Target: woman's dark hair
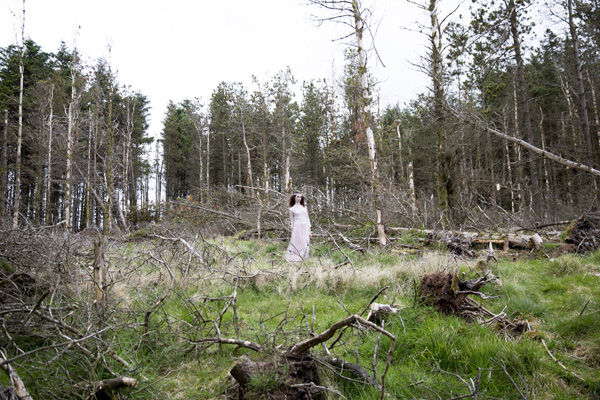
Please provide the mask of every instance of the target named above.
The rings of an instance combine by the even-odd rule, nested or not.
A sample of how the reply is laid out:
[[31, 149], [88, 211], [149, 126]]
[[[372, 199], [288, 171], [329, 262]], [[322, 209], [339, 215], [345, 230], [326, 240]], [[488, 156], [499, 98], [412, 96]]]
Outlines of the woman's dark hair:
[[294, 193], [290, 196], [288, 204], [290, 208], [291, 207], [295, 205], [295, 196], [298, 195], [302, 197], [300, 204], [303, 206], [305, 206], [305, 200], [303, 195]]

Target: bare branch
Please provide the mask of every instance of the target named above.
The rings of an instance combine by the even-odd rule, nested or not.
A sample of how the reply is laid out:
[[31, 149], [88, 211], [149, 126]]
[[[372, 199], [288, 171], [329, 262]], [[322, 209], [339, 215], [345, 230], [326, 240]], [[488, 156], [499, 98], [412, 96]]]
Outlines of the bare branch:
[[596, 176], [600, 176], [600, 171], [590, 166], [564, 158], [548, 151], [539, 148], [523, 140], [500, 131], [489, 126], [480, 121], [475, 121], [476, 117], [472, 114], [466, 116], [462, 115], [450, 107], [447, 108], [458, 118], [464, 122], [481, 127], [486, 131], [525, 148], [541, 155], [551, 160], [570, 168], [590, 173]]

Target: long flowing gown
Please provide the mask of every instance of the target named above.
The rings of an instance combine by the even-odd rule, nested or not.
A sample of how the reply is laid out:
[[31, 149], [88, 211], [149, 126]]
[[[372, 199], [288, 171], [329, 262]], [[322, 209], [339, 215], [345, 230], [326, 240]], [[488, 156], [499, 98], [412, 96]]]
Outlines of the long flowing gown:
[[285, 255], [286, 260], [292, 262], [300, 262], [306, 260], [309, 255], [309, 250], [310, 230], [311, 226], [310, 221], [306, 207], [298, 203], [289, 209], [292, 227], [292, 236]]

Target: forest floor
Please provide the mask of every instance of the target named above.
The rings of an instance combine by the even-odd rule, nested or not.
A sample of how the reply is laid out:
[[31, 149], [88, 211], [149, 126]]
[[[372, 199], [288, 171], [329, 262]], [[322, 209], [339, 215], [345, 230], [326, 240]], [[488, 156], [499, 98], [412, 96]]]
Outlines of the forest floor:
[[[288, 398], [370, 399], [386, 398], [453, 399], [600, 399], [600, 250], [583, 255], [557, 253], [555, 245], [547, 244], [538, 252], [508, 252], [483, 262], [486, 249], [477, 250], [476, 257], [458, 257], [441, 248], [412, 253], [374, 248], [359, 251], [323, 240], [314, 240], [309, 261], [291, 264], [284, 261], [285, 243], [277, 240], [246, 240], [233, 237], [202, 238], [198, 233], [164, 232], [107, 241], [103, 250], [107, 268], [102, 300], [94, 304], [93, 251], [70, 251], [62, 264], [63, 281], [53, 286], [62, 293], [46, 297], [34, 315], [54, 307], [52, 321], [61, 321], [58, 338], [27, 331], [37, 318], [25, 317], [24, 328], [4, 328], [3, 348], [16, 356], [33, 348], [41, 349], [13, 361], [33, 398], [89, 398], [91, 381], [125, 376], [137, 379], [135, 388], [119, 388], [109, 392], [123, 399], [189, 399]], [[467, 318], [446, 314], [421, 301], [420, 286], [423, 276], [441, 271], [468, 280], [488, 275], [495, 277], [470, 298], [497, 319], [482, 314]], [[313, 385], [300, 381], [297, 365], [284, 356], [294, 345], [314, 337], [353, 315], [360, 317], [337, 331], [329, 340], [311, 348], [307, 354], [314, 365]], [[245, 359], [256, 365], [242, 391], [230, 372]], [[373, 322], [380, 330], [361, 323], [375, 304], [390, 306], [398, 311]], [[64, 343], [67, 339], [92, 330], [97, 325], [98, 340], [86, 339], [62, 348], [52, 343]], [[343, 368], [331, 360], [342, 360], [359, 369]], [[0, 387], [10, 384], [3, 374]], [[12, 267], [3, 259], [4, 271]], [[71, 309], [59, 318], [60, 309]]]

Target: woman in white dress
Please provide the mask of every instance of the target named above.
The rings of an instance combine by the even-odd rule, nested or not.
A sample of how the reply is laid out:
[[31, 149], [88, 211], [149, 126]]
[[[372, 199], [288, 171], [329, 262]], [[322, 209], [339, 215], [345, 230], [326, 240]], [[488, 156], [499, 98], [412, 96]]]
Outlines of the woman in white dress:
[[302, 194], [298, 193], [294, 193], [289, 200], [289, 210], [291, 222], [291, 238], [285, 257], [287, 261], [294, 262], [300, 262], [306, 260], [309, 255], [309, 242], [312, 235], [311, 232], [311, 224], [305, 204], [305, 200]]

